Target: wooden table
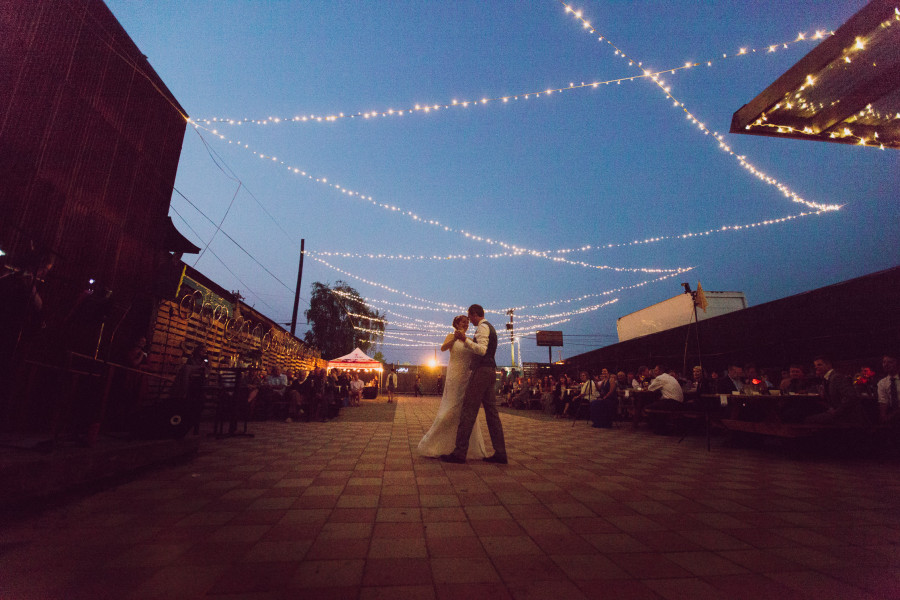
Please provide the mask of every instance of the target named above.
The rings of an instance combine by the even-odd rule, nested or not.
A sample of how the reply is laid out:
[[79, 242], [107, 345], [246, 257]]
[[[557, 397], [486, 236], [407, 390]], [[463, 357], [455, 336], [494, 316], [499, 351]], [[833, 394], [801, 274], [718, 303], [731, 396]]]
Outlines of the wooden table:
[[[793, 399], [806, 401], [823, 399], [818, 394], [773, 395], [761, 394], [757, 395], [739, 394], [709, 394], [700, 397], [711, 400], [718, 397], [723, 406], [727, 405], [726, 416], [722, 420], [722, 424], [730, 430], [782, 437], [801, 437], [812, 434], [821, 429], [821, 427], [792, 423], [784, 423], [781, 417], [783, 410]], [[750, 420], [746, 418], [748, 409], [755, 412], [759, 418]]]

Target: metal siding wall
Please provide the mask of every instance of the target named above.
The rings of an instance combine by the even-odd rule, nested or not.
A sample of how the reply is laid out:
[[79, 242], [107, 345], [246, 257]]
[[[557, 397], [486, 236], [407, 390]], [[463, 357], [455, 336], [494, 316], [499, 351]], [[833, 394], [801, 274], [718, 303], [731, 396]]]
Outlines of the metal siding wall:
[[51, 277], [56, 298], [48, 298], [48, 309], [56, 308], [55, 321], [62, 317], [67, 303], [82, 289], [86, 277], [102, 278], [113, 289], [116, 299], [128, 304], [138, 292], [152, 288], [153, 272], [163, 252], [164, 227], [186, 124], [172, 100], [165, 97], [143, 75], [135, 74], [135, 63], [162, 88], [166, 89], [104, 4], [97, 0], [31, 0], [27, 2], [0, 0], [0, 24], [5, 35], [0, 43], [0, 170], [4, 175], [0, 182], [0, 243], [13, 262], [25, 253], [30, 241], [59, 255]]

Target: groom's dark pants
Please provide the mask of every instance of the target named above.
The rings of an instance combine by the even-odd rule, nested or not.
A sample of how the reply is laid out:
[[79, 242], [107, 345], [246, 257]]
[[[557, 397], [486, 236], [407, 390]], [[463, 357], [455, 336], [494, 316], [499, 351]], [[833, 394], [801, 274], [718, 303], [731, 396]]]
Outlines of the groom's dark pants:
[[456, 440], [456, 447], [453, 453], [456, 457], [466, 459], [470, 436], [476, 420], [479, 408], [483, 406], [492, 444], [497, 456], [506, 456], [506, 451], [503, 430], [496, 404], [495, 387], [495, 367], [479, 367], [474, 370], [465, 392]]

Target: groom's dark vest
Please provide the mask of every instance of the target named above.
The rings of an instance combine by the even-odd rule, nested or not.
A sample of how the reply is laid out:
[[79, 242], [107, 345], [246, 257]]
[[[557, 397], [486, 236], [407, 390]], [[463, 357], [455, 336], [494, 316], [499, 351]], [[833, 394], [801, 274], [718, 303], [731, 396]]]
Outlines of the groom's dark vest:
[[496, 367], [495, 356], [498, 340], [496, 332], [493, 326], [485, 320], [484, 323], [489, 327], [489, 337], [487, 349], [484, 356], [479, 356], [475, 355], [470, 363], [473, 370], [482, 367]]

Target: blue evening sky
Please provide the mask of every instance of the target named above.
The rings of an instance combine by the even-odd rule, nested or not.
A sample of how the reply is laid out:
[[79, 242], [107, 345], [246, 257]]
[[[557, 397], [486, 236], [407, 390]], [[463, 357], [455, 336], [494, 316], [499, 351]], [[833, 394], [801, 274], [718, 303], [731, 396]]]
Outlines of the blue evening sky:
[[[553, 357], [569, 357], [616, 341], [616, 318], [681, 293], [683, 281], [715, 291], [743, 291], [752, 306], [897, 265], [900, 235], [897, 193], [900, 174], [897, 151], [727, 134], [732, 114], [811, 50], [817, 41], [794, 42], [800, 33], [836, 29], [865, 4], [861, 1], [695, 1], [585, 2], [573, 5], [596, 31], [593, 35], [557, 1], [349, 2], [149, 1], [107, 0], [108, 5], [200, 130], [188, 127], [175, 187], [198, 208], [173, 193], [172, 217], [183, 234], [206, 250], [195, 267], [228, 289], [239, 289], [250, 304], [280, 322], [290, 321], [301, 237], [306, 241], [299, 334], [312, 282], [348, 281], [376, 309], [389, 311], [385, 343], [377, 346], [390, 362], [423, 362], [433, 356], [453, 316], [473, 301], [484, 305], [492, 322], [502, 331], [507, 307], [516, 306], [516, 324], [565, 332], [565, 344]], [[485, 257], [508, 250], [466, 237], [462, 231], [526, 249], [544, 251], [614, 244], [761, 222], [811, 211], [751, 174], [685, 116], [685, 108], [756, 168], [811, 203], [844, 205], [840, 210], [737, 231], [554, 255], [589, 267], [532, 256]], [[380, 112], [516, 96], [520, 98], [397, 116], [298, 122], [293, 117]], [[676, 68], [690, 61], [703, 65], [661, 76], [680, 108], [652, 81], [642, 79], [536, 96], [532, 93]], [[547, 349], [536, 347], [533, 334], [520, 341], [524, 361], [547, 361]], [[281, 123], [206, 124], [205, 119], [261, 120], [279, 116]], [[439, 257], [466, 256], [449, 260], [368, 258], [367, 254]], [[664, 274], [633, 269], [693, 269], [637, 287]], [[499, 349], [500, 363], [510, 364], [510, 349]], [[734, 57], [742, 47], [761, 51]]]

